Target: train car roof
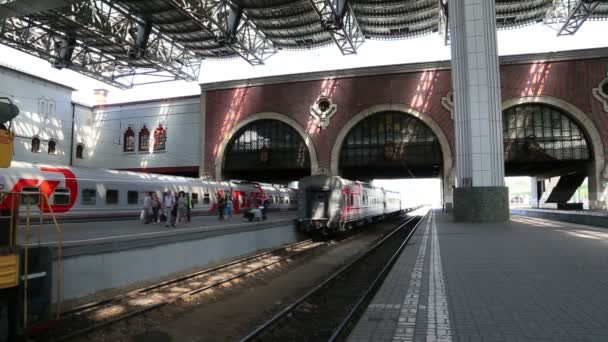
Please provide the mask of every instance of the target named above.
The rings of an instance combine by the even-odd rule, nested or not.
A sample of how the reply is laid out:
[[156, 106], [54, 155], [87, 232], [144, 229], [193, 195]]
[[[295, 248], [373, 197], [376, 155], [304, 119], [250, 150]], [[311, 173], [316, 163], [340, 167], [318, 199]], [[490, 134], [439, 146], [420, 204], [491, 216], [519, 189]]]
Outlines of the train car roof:
[[126, 181], [149, 182], [166, 182], [170, 183], [177, 182], [188, 182], [208, 184], [218, 184], [229, 185], [229, 182], [218, 182], [194, 178], [148, 173], [144, 173], [129, 171], [98, 168], [78, 167], [40, 163], [33, 163], [18, 161], [14, 161], [8, 170], [21, 168], [26, 169], [37, 169], [38, 172], [44, 172], [39, 169], [45, 167], [63, 169], [67, 169], [72, 171], [77, 174], [78, 179], [82, 180], [111, 181]]

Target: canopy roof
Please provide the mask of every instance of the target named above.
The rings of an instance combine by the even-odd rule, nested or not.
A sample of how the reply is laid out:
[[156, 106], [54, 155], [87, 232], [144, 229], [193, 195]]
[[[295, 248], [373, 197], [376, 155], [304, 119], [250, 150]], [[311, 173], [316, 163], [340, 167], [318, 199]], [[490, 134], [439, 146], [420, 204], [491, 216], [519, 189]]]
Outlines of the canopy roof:
[[[281, 50], [311, 49], [334, 44], [345, 55], [354, 54], [365, 39], [406, 39], [437, 32], [449, 43], [449, 0], [192, 0], [55, 0], [59, 7], [47, 8], [33, 13], [18, 9], [19, 0], [14, 0], [10, 12], [0, 4], [0, 18], [14, 15], [0, 20], [0, 42], [50, 61], [58, 68], [69, 68], [121, 88], [127, 88], [137, 84], [179, 79], [197, 81], [202, 58], [243, 58], [253, 65], [263, 64], [266, 59]], [[506, 29], [541, 22], [555, 27], [560, 35], [575, 33], [585, 20], [608, 19], [608, 0], [496, 0], [497, 28]], [[15, 10], [23, 15], [14, 16]]]

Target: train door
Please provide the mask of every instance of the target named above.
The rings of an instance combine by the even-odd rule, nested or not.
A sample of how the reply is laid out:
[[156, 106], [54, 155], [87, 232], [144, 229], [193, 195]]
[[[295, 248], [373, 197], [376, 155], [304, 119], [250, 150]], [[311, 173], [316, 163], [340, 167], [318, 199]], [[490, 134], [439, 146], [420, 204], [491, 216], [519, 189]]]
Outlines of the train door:
[[329, 207], [329, 191], [320, 189], [308, 189], [309, 193], [307, 197], [309, 202], [307, 205], [308, 210], [307, 215], [310, 219], [317, 220], [328, 219], [329, 217], [328, 211]]

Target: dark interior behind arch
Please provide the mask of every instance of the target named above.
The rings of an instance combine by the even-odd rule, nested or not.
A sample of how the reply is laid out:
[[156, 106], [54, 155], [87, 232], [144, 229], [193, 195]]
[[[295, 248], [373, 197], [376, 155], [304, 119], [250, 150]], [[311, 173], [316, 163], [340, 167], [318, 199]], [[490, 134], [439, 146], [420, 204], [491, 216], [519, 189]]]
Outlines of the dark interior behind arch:
[[575, 172], [585, 172], [586, 165], [593, 160], [593, 152], [587, 136], [583, 130], [571, 116], [559, 108], [550, 105], [537, 103], [517, 105], [503, 110], [503, 132], [506, 176], [537, 176], [547, 174], [565, 174]]
[[253, 122], [240, 129], [229, 142], [226, 149], [222, 173], [224, 179], [234, 179], [280, 183], [286, 183], [310, 175], [311, 165], [309, 151], [302, 137], [293, 127], [279, 120], [267, 119], [262, 119]]
[[420, 178], [439, 177], [442, 171], [443, 158], [440, 144], [435, 134], [423, 121], [412, 115], [406, 113], [391, 111], [387, 111], [374, 114], [357, 123], [346, 136], [342, 144], [339, 161], [339, 169], [342, 176], [346, 178], [368, 180], [379, 178]]

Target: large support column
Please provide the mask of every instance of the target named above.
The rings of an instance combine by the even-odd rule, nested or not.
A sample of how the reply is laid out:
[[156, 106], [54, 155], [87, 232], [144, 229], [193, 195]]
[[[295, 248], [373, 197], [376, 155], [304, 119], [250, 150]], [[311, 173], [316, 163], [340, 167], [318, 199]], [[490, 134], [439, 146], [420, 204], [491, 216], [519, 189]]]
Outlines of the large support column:
[[496, 41], [496, 25], [495, 2], [482, 0], [454, 0], [449, 2], [452, 58], [452, 78], [454, 93], [454, 111], [456, 150], [456, 188], [454, 192], [454, 220], [459, 221], [506, 221], [509, 217], [508, 189], [504, 185], [504, 167], [499, 65]]
[[589, 165], [587, 169], [588, 185], [588, 191], [589, 209], [600, 210], [607, 210], [606, 199], [606, 189], [602, 170], [598, 167], [598, 163], [599, 162], [595, 161]]
[[531, 193], [530, 197], [529, 206], [533, 208], [538, 208], [539, 206], [539, 200], [542, 194], [543, 193], [539, 193], [539, 182], [537, 178], [535, 177], [530, 177], [530, 189]]

